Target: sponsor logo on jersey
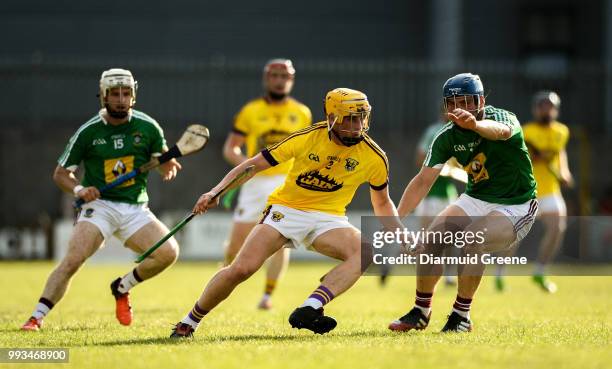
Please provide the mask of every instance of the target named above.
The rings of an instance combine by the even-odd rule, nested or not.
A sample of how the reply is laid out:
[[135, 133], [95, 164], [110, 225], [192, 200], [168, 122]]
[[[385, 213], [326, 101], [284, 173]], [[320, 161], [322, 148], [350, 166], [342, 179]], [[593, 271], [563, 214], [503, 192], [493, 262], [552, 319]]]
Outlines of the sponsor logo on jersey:
[[[126, 156], [117, 158], [108, 159], [104, 161], [104, 167], [105, 179], [106, 183], [110, 183], [118, 177], [123, 174], [131, 172], [134, 168], [134, 156]], [[118, 187], [125, 187], [133, 185], [136, 181], [134, 179], [130, 179], [123, 184]]]
[[348, 158], [346, 159], [345, 168], [347, 171], [354, 171], [356, 166], [360, 163], [356, 160], [352, 158]]
[[96, 138], [98, 139], [94, 139], [92, 143], [92, 146], [103, 145], [107, 143], [105, 139], [103, 138]]
[[297, 177], [296, 182], [298, 186], [308, 190], [324, 192], [331, 192], [336, 191], [343, 187], [343, 183], [339, 183], [333, 178], [327, 175], [323, 175], [317, 170], [313, 170], [301, 174]]
[[469, 164], [464, 167], [464, 170], [472, 177], [473, 183], [477, 183], [481, 181], [489, 179], [488, 171], [485, 166], [486, 158], [485, 154], [481, 152], [472, 159]]
[[279, 222], [284, 218], [284, 214], [283, 214], [278, 211], [273, 211], [272, 213], [271, 220], [275, 222]]

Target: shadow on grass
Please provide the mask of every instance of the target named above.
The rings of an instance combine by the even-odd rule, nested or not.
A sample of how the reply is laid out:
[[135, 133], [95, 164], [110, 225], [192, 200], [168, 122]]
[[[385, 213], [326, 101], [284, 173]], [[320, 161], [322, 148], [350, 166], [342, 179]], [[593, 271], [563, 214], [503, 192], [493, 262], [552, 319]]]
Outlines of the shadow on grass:
[[49, 329], [45, 329], [43, 326], [43, 329], [37, 332], [29, 331], [24, 331], [18, 326], [14, 327], [6, 328], [0, 328], [0, 333], [20, 333], [24, 335], [32, 335], [47, 336], [53, 334], [60, 334], [63, 332], [81, 332], [98, 330], [102, 329], [98, 326], [85, 326], [63, 327], [56, 327]]
[[203, 344], [227, 342], [262, 342], [266, 341], [279, 342], [302, 341], [306, 342], [329, 339], [337, 339], [357, 337], [363, 338], [384, 337], [392, 337], [393, 335], [384, 331], [374, 330], [363, 331], [341, 332], [334, 334], [319, 335], [315, 334], [276, 335], [272, 334], [257, 334], [237, 335], [219, 336], [221, 335], [207, 336], [205, 333], [192, 339], [171, 339], [167, 337], [156, 337], [114, 340], [104, 342], [81, 345], [82, 346], [107, 346], [138, 345], [152, 345], [165, 344], [169, 345], [194, 344]]

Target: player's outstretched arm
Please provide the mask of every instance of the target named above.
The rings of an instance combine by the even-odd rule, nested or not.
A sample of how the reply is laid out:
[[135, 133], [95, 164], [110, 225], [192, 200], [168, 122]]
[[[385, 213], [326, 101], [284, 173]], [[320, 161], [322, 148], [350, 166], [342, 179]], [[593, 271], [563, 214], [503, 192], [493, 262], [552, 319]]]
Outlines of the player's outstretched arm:
[[272, 166], [263, 156], [261, 152], [253, 157], [243, 162], [234, 168], [214, 187], [209, 191], [201, 195], [194, 206], [193, 211], [194, 213], [199, 214], [206, 212], [210, 208], [217, 206], [219, 201], [219, 197], [212, 204], [210, 200], [237, 176], [246, 170], [247, 167], [254, 166], [254, 169], [251, 175], [251, 177], [257, 173]]
[[372, 206], [375, 214], [380, 220], [386, 230], [390, 230], [403, 229], [404, 227], [398, 216], [398, 212], [395, 205], [389, 195], [388, 186], [381, 190], [370, 189], [370, 194]]
[[441, 169], [423, 166], [420, 171], [409, 183], [406, 187], [399, 204], [398, 209], [398, 214], [402, 218], [412, 212], [420, 202], [427, 194], [440, 173]]
[[489, 140], [506, 140], [512, 136], [512, 129], [507, 125], [491, 120], [482, 120], [478, 121], [474, 115], [468, 111], [461, 109], [455, 109], [451, 112], [447, 113], [448, 119], [449, 119], [462, 128], [472, 130], [479, 134], [482, 137]]

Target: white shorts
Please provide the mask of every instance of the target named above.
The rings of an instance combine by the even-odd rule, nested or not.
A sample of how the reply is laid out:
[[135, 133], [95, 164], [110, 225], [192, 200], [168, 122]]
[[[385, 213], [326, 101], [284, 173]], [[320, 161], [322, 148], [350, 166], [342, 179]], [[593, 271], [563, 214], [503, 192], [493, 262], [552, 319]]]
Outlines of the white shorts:
[[123, 243], [141, 228], [147, 224], [157, 220], [154, 214], [151, 212], [146, 203], [140, 204], [131, 204], [97, 199], [97, 200], [84, 204], [77, 218], [77, 222], [85, 221], [94, 224], [101, 232], [105, 240], [107, 240], [114, 235]]
[[464, 193], [452, 204], [461, 208], [469, 217], [476, 217], [485, 216], [491, 212], [496, 211], [506, 215], [513, 224], [517, 243], [527, 235], [535, 220], [538, 210], [538, 201], [534, 199], [521, 204], [515, 205], [501, 204], [491, 203], [477, 199]]
[[234, 222], [247, 223], [257, 223], [261, 217], [266, 205], [268, 197], [271, 193], [285, 181], [286, 175], [275, 175], [271, 176], [256, 176], [244, 184], [241, 188], [233, 218]]
[[422, 200], [414, 211], [414, 215], [419, 216], [427, 216], [432, 217], [437, 215], [449, 205], [453, 202], [449, 198], [432, 197], [427, 197]]
[[555, 213], [561, 216], [565, 216], [567, 212], [565, 202], [561, 194], [553, 194], [538, 198], [540, 216], [543, 213]]
[[266, 224], [274, 228], [285, 237], [290, 240], [294, 248], [301, 246], [311, 250], [312, 244], [317, 237], [330, 230], [340, 228], [351, 228], [356, 229], [348, 220], [347, 216], [339, 216], [318, 212], [304, 211], [295, 209], [280, 205], [270, 205], [265, 211], [259, 224]]

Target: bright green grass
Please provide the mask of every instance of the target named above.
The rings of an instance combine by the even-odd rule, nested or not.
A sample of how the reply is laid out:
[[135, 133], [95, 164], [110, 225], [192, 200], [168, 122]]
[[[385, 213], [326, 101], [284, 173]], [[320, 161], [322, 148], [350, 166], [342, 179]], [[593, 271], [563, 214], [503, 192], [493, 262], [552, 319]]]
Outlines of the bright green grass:
[[167, 340], [171, 328], [192, 306], [205, 284], [216, 269], [216, 265], [180, 263], [160, 276], [137, 287], [131, 295], [136, 319], [130, 328], [120, 326], [114, 319], [114, 302], [108, 287], [111, 280], [130, 269], [130, 265], [115, 266], [87, 265], [76, 277], [68, 294], [45, 321], [46, 325], [42, 332], [22, 332], [17, 329], [31, 313], [52, 263], [0, 263], [1, 298], [0, 305], [0, 347], [70, 347], [70, 364], [0, 364], [0, 367], [27, 368], [191, 368], [388, 368], [612, 368], [611, 326], [612, 322], [612, 277], [555, 277], [560, 291], [554, 295], [546, 295], [536, 288], [527, 277], [512, 277], [507, 280], [509, 289], [504, 295], [494, 292], [491, 278], [484, 280], [472, 309], [475, 331], [470, 334], [439, 334], [455, 296], [454, 289], [440, 286], [434, 298], [432, 322], [426, 331], [397, 334], [387, 330], [387, 324], [407, 311], [413, 303], [414, 277], [392, 277], [385, 289], [380, 289], [376, 277], [364, 277], [348, 292], [330, 304], [325, 311], [340, 322], [332, 333], [323, 336], [291, 329], [287, 322], [288, 315], [317, 286], [319, 277], [331, 267], [327, 264], [293, 264], [274, 295], [275, 310], [269, 312], [256, 311], [255, 306], [262, 290], [264, 275], [259, 273], [237, 289], [229, 299], [207, 317], [193, 340], [178, 342]]

